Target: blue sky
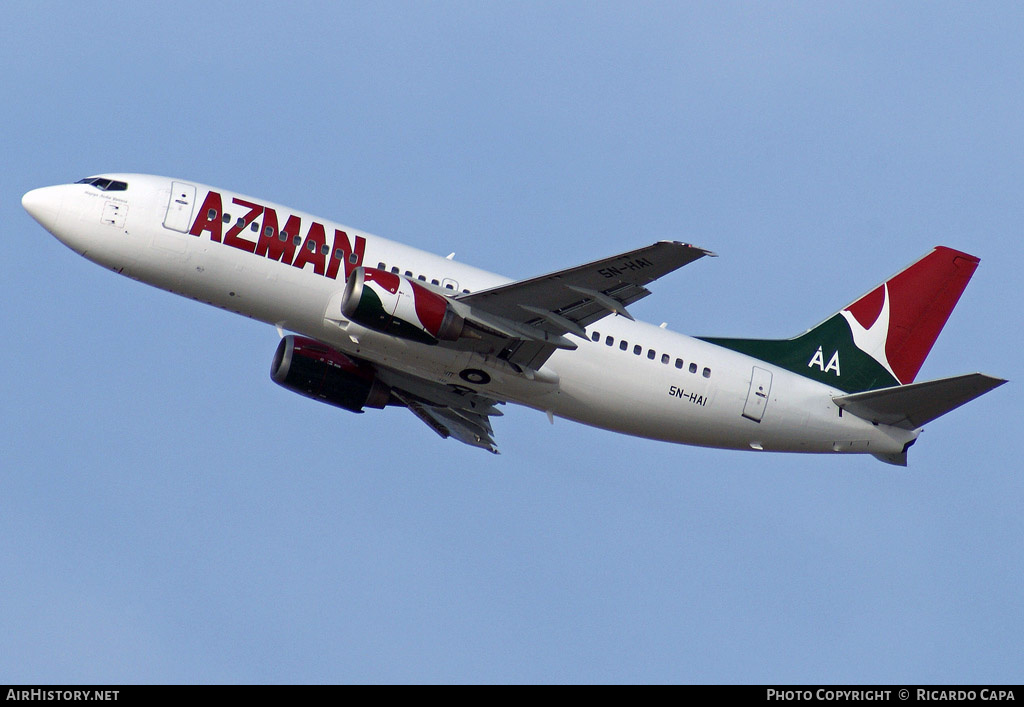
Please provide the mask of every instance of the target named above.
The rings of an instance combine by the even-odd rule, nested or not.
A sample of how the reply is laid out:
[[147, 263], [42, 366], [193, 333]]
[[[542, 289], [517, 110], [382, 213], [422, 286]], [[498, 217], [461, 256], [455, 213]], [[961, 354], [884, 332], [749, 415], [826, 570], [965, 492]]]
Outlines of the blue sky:
[[[1024, 483], [1014, 436], [1019, 425], [1024, 81], [1024, 9], [1017, 3], [298, 3], [46, 3], [12, 2], [0, 32], [3, 221], [8, 251], [0, 267], [6, 359], [0, 380], [0, 679], [11, 682], [250, 682], [534, 681], [1019, 683], [1024, 631]], [[719, 253], [660, 280], [634, 314], [695, 335], [786, 337], [808, 328], [939, 243], [977, 254], [983, 262], [918, 378], [982, 371], [1012, 379], [1011, 383], [928, 426], [904, 471], [867, 457], [804, 457], [705, 450], [632, 439], [511, 407], [495, 426], [501, 457], [442, 440], [401, 409], [352, 415], [291, 394], [268, 380], [277, 333], [269, 327], [123, 279], [78, 257], [41, 229], [19, 206], [24, 191], [105, 171], [138, 171], [182, 177], [260, 196], [514, 277], [526, 277], [672, 237]]]

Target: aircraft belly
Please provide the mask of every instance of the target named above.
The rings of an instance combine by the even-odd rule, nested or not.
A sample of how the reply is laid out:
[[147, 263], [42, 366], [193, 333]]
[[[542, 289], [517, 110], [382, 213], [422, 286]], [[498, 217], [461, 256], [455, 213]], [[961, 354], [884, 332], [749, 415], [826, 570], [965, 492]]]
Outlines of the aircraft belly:
[[[373, 331], [352, 322], [340, 321], [332, 316], [324, 319], [316, 330], [296, 330], [327, 343], [350, 355], [358, 357], [375, 364], [388, 367], [440, 384], [464, 388], [495, 399], [529, 404], [556, 389], [558, 376], [548, 371], [530, 377], [514, 370], [505, 362], [463, 350], [424, 344]], [[326, 309], [333, 311], [329, 303]]]

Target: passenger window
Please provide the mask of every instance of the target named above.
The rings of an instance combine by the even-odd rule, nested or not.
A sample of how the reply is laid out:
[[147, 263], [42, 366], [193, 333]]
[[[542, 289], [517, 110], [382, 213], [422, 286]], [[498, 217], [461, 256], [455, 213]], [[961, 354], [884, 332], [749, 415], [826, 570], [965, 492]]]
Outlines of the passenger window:
[[231, 218], [230, 214], [224, 213], [222, 219], [223, 223], [227, 224], [231, 222]]
[[348, 259], [351, 264], [357, 264], [359, 259], [359, 257], [357, 253], [354, 252], [350, 254]]
[[620, 350], [625, 351], [628, 349], [628, 342], [624, 340], [621, 340], [619, 346]]
[[[330, 247], [326, 244], [321, 245], [321, 254], [325, 256], [330, 253]], [[340, 251], [336, 251], [336, 258], [340, 256]]]
[[642, 352], [642, 347], [639, 345], [635, 345], [633, 349], [633, 353], [636, 355], [640, 355]]
[[394, 274], [398, 274], [400, 272], [398, 267], [397, 266], [393, 266], [390, 270], [390, 272]]
[[662, 354], [661, 359], [661, 363], [664, 364], [668, 364], [670, 360], [670, 356], [667, 354]]
[[379, 262], [377, 266], [377, 269], [381, 270], [385, 270], [387, 269], [385, 263], [381, 262]]
[[656, 353], [653, 349], [648, 349], [647, 356], [648, 359], [653, 360], [655, 359]]
[[446, 283], [444, 286], [447, 289], [452, 290], [456, 289], [449, 283]]
[[431, 284], [435, 286], [439, 286], [440, 282], [436, 279], [432, 279], [431, 282]]
[[296, 246], [300, 246], [302, 241], [301, 236], [297, 235], [293, 237], [293, 244]]
[[285, 242], [287, 241], [289, 236], [288, 235], [287, 231], [281, 231], [278, 236], [280, 241]]
[[417, 276], [417, 279], [421, 281], [426, 282], [426, 280], [425, 276], [421, 275]]
[[311, 252], [315, 252], [316, 248], [316, 243], [312, 240], [307, 240], [306, 243], [306, 248]]
[[410, 278], [413, 277], [413, 273], [412, 272], [407, 270], [404, 274], [405, 276]]
[[257, 233], [259, 232], [259, 224], [254, 221], [251, 225], [250, 228], [252, 232]]
[[208, 210], [207, 219], [208, 221], [212, 221], [216, 219], [217, 217], [217, 213], [218, 213], [216, 209], [210, 209]]
[[605, 340], [606, 345], [608, 346], [612, 346], [614, 342], [614, 337], [610, 336], [607, 336]]
[[274, 236], [274, 228], [270, 226], [266, 226], [264, 230], [264, 235], [268, 238], [273, 238]]
[[675, 358], [675, 367], [678, 369], [682, 369], [684, 364], [683, 360], [679, 358]]
[[705, 367], [702, 373], [703, 377], [708, 378], [712, 377], [711, 376], [711, 372], [710, 368]]
[[240, 216], [237, 220], [236, 225], [240, 230], [245, 228], [245, 222], [243, 218]]
[[596, 342], [600, 340], [600, 336], [599, 332], [595, 331], [594, 331], [591, 336], [592, 341]]
[[698, 368], [696, 364], [691, 362], [689, 366], [689, 372], [694, 375], [697, 371], [697, 367]]

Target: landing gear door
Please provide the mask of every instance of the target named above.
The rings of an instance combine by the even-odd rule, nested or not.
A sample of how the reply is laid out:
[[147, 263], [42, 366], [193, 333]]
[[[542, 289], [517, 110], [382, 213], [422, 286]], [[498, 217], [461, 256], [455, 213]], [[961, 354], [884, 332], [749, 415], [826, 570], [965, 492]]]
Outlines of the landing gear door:
[[747, 398], [744, 406], [742, 416], [757, 422], [761, 422], [767, 403], [771, 388], [772, 376], [770, 371], [755, 366], [752, 370], [752, 374]]
[[165, 218], [163, 224], [166, 228], [184, 233], [188, 232], [191, 223], [196, 193], [195, 185], [179, 182], [173, 182]]

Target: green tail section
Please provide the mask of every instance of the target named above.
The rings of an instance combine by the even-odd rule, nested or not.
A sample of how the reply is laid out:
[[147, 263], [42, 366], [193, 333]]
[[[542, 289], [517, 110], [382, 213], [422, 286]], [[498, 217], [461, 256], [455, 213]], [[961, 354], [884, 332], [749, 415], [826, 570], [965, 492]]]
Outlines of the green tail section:
[[703, 338], [708, 342], [740, 352], [850, 393], [854, 393], [912, 383], [980, 261], [977, 257], [943, 246], [939, 246], [806, 333], [789, 340], [770, 340]]
[[747, 339], [699, 337], [704, 341], [748, 355], [850, 393], [889, 387], [901, 384], [893, 374], [872, 357], [856, 346], [849, 322], [838, 312], [818, 326], [795, 338], [784, 340]]

